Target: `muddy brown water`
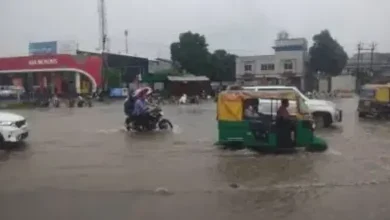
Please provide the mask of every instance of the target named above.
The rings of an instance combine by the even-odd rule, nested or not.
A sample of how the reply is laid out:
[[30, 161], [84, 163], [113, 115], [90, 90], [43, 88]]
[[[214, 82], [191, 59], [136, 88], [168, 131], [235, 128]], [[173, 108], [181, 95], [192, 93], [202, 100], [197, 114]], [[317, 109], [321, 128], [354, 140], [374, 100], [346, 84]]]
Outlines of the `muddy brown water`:
[[236, 151], [224, 151], [213, 145], [216, 140], [215, 103], [208, 103], [195, 106], [164, 106], [165, 115], [175, 123], [174, 132], [158, 132], [147, 134], [133, 134], [124, 132], [122, 128], [123, 119], [121, 103], [71, 110], [66, 108], [46, 110], [16, 111], [28, 118], [32, 132], [26, 144], [0, 152], [0, 219], [174, 219], [313, 219], [388, 219], [390, 200], [389, 182], [390, 174], [390, 122], [358, 119], [355, 113], [357, 100], [353, 99], [336, 101], [345, 113], [342, 124], [316, 132], [328, 141], [330, 149], [323, 153], [311, 153], [301, 152], [291, 155], [260, 155], [246, 150]]

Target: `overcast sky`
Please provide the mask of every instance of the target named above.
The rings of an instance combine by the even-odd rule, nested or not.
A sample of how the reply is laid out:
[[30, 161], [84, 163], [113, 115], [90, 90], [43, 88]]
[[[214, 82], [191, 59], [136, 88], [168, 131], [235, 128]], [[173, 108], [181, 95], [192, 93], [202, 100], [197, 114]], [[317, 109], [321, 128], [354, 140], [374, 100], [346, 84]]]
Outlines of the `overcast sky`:
[[[222, 48], [238, 55], [272, 54], [271, 47], [278, 31], [285, 30], [289, 32], [291, 37], [306, 37], [311, 44], [311, 37], [323, 29], [329, 29], [331, 33], [344, 47], [349, 55], [355, 52], [356, 44], [360, 41], [368, 44], [373, 41], [378, 42], [378, 52], [390, 52], [390, 1], [384, 0], [328, 0], [324, 1], [310, 0], [132, 0], [106, 0], [108, 29], [110, 41], [110, 47], [112, 52], [124, 51], [124, 30], [129, 29], [129, 54], [152, 58], [159, 57], [170, 58], [169, 44], [178, 39], [178, 34], [189, 30], [206, 35], [210, 50]], [[94, 51], [98, 46], [98, 25], [97, 0], [0, 0], [0, 28], [1, 32], [0, 51], [0, 56], [19, 56], [28, 54], [28, 41], [77, 40], [81, 49]]]

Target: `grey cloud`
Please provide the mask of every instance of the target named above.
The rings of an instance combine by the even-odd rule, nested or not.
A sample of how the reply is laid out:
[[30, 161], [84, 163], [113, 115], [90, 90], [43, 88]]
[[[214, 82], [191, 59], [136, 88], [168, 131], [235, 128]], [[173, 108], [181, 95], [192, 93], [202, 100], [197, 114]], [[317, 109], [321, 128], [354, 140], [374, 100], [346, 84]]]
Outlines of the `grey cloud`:
[[[286, 30], [294, 37], [305, 37], [310, 40], [312, 36], [327, 27], [332, 34], [345, 48], [349, 54], [354, 53], [356, 42], [361, 41], [368, 43], [376, 40], [379, 51], [390, 51], [389, 33], [390, 19], [388, 12], [390, 4], [384, 0], [369, 1], [365, 0], [329, 0], [325, 1], [303, 0], [201, 0], [113, 0], [107, 2], [107, 13], [111, 50], [115, 52], [124, 50], [124, 38], [123, 33], [124, 29], [129, 29], [129, 39], [130, 53], [153, 58], [157, 56], [169, 57], [169, 44], [178, 38], [180, 32], [191, 30], [205, 35], [210, 45], [210, 49], [225, 48], [237, 54], [265, 54], [273, 52], [271, 47], [277, 32], [281, 30]], [[0, 5], [0, 26], [2, 33], [0, 44], [0, 56], [21, 55], [27, 54], [28, 41], [71, 40], [77, 40], [83, 49], [94, 50], [98, 45], [98, 31], [97, 0], [71, 0], [63, 1], [41, 0], [1, 0]]]

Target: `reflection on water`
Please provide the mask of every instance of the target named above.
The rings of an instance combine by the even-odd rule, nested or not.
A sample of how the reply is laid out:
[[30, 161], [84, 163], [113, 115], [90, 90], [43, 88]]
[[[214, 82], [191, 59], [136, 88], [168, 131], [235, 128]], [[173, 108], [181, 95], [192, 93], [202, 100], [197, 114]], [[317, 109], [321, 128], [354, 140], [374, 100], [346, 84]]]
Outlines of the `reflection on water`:
[[255, 187], [302, 182], [312, 179], [316, 179], [316, 175], [313, 171], [313, 165], [314, 161], [303, 153], [299, 153], [291, 155], [260, 155], [244, 157], [218, 157], [218, 169], [220, 173], [224, 178], [226, 182], [236, 183], [249, 187]]

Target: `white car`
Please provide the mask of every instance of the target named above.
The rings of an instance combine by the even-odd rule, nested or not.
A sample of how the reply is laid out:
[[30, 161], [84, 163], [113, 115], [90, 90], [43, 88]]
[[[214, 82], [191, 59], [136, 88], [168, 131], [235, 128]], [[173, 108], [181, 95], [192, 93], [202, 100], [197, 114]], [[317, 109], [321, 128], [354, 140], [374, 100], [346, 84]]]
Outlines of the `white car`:
[[[300, 98], [304, 101], [312, 115], [316, 125], [316, 127], [329, 127], [333, 123], [342, 122], [342, 110], [338, 109], [334, 103], [330, 101], [324, 100], [311, 99], [306, 96], [299, 91], [296, 87], [286, 86], [248, 86], [242, 88], [246, 90], [261, 91], [286, 90], [292, 90], [296, 93], [299, 94]], [[263, 113], [267, 114], [270, 108], [271, 110], [271, 105], [267, 105], [270, 101], [264, 100], [260, 100], [259, 105], [259, 111], [262, 112], [262, 108], [265, 112]], [[273, 112], [276, 112], [277, 108], [279, 107], [280, 103], [276, 103], [273, 106], [272, 104]], [[290, 103], [292, 109], [297, 103]]]
[[24, 117], [13, 113], [3, 112], [0, 111], [0, 146], [4, 144], [5, 142], [14, 143], [20, 142], [27, 138], [29, 134], [27, 121]]

